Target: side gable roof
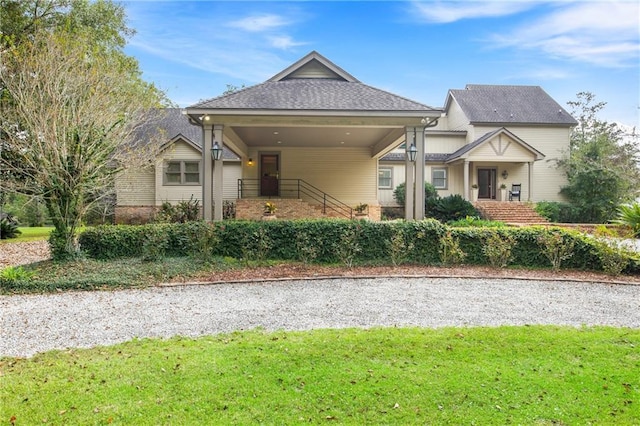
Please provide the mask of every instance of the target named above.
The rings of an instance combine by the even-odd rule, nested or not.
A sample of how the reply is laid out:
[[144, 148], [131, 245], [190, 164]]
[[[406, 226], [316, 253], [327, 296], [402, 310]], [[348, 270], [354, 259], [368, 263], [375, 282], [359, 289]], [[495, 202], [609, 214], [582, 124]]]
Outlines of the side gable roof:
[[192, 105], [187, 109], [221, 110], [240, 113], [253, 110], [268, 111], [293, 111], [369, 113], [396, 113], [439, 114], [440, 110], [418, 102], [361, 83], [355, 77], [314, 51], [263, 83]]
[[453, 100], [457, 102], [468, 119], [473, 124], [483, 123], [498, 124], [545, 124], [550, 125], [573, 126], [577, 125], [577, 121], [539, 86], [491, 85], [467, 85], [465, 89], [453, 89], [449, 91], [446, 101], [445, 110], [448, 110]]

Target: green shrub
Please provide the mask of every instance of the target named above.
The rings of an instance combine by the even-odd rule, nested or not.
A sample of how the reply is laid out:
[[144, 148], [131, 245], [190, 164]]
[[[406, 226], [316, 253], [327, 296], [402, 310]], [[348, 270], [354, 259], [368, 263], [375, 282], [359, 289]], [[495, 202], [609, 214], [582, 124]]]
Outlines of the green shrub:
[[[561, 267], [579, 269], [602, 270], [607, 263], [600, 258], [595, 239], [576, 231], [536, 226], [519, 228], [449, 227], [434, 219], [417, 221], [377, 222], [332, 219], [327, 220], [269, 221], [227, 221], [208, 223], [202, 221], [170, 224], [100, 226], [88, 229], [79, 236], [81, 248], [89, 258], [99, 259], [192, 256], [202, 260], [225, 257], [250, 261], [283, 260], [296, 260], [324, 264], [341, 263], [348, 265], [390, 264], [399, 265], [405, 263], [431, 265], [461, 263], [480, 265], [493, 264], [500, 266], [508, 259], [509, 265], [534, 268]], [[640, 273], [640, 260], [629, 254], [623, 254], [628, 260], [624, 273]], [[508, 243], [504, 248], [496, 241], [493, 245], [496, 252], [487, 251], [487, 242], [496, 235]], [[148, 253], [152, 249], [163, 248], [164, 254]], [[506, 246], [512, 247], [509, 258]]]
[[191, 197], [188, 201], [182, 201], [175, 205], [173, 205], [168, 201], [163, 202], [159, 211], [156, 215], [155, 220], [156, 222], [167, 223], [183, 223], [192, 221], [196, 221], [200, 219], [200, 211], [199, 200], [195, 199], [192, 194]]
[[534, 210], [542, 217], [553, 223], [581, 223], [579, 209], [571, 205], [572, 204], [550, 201], [542, 201], [535, 204]]
[[466, 217], [473, 216], [478, 216], [478, 213], [471, 203], [458, 194], [454, 194], [449, 196], [437, 199], [434, 203], [432, 208], [430, 209], [429, 216], [446, 223], [447, 222], [459, 220]]
[[459, 239], [453, 236], [451, 232], [447, 232], [444, 236], [441, 237], [440, 244], [440, 258], [441, 262], [445, 265], [453, 265], [460, 264], [464, 261], [466, 254], [460, 247], [460, 243]]
[[511, 259], [511, 252], [515, 245], [516, 241], [514, 235], [504, 234], [499, 234], [498, 232], [492, 231], [485, 240], [482, 250], [492, 266], [502, 268], [506, 267], [509, 263]]
[[9, 214], [4, 214], [0, 221], [0, 239], [8, 239], [17, 238], [22, 232], [18, 228], [18, 222], [13, 215]]
[[145, 261], [150, 261], [152, 262], [160, 260], [165, 257], [169, 245], [168, 242], [168, 236], [166, 227], [159, 225], [152, 225], [147, 226], [143, 240], [142, 249], [142, 259]]
[[395, 267], [405, 263], [413, 249], [413, 244], [410, 240], [404, 233], [402, 229], [396, 228], [393, 232], [391, 239], [387, 244], [390, 260]]
[[349, 227], [342, 232], [341, 238], [334, 243], [334, 249], [337, 257], [346, 267], [352, 267], [357, 256], [361, 249], [358, 239], [359, 239], [359, 233], [360, 229], [357, 225]]
[[615, 222], [624, 225], [628, 226], [632, 229], [633, 237], [640, 238], [640, 203], [635, 203], [633, 204], [620, 206], [618, 210], [618, 216]]
[[5, 268], [0, 271], [0, 287], [4, 293], [5, 292], [17, 288], [24, 287], [26, 282], [27, 282], [34, 276], [33, 272], [26, 270], [21, 266], [10, 266]]
[[475, 216], [467, 216], [464, 218], [453, 221], [448, 222], [448, 225], [452, 227], [486, 227], [497, 228], [506, 227], [505, 223], [500, 221], [494, 221], [481, 219]]
[[538, 241], [541, 247], [541, 251], [548, 259], [551, 264], [552, 269], [556, 271], [560, 269], [562, 262], [570, 258], [574, 255], [574, 241], [566, 238], [559, 232], [550, 231], [543, 234], [538, 237]]

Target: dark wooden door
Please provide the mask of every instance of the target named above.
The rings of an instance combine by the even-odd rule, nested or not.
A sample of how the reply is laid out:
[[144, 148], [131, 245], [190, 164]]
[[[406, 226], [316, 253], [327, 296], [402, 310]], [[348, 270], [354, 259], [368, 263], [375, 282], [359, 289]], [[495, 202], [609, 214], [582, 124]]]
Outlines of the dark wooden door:
[[487, 169], [480, 168], [478, 171], [478, 199], [496, 199], [496, 177], [497, 173], [496, 169]]
[[260, 194], [262, 196], [279, 196], [279, 154], [261, 154], [260, 159], [260, 171], [261, 175]]

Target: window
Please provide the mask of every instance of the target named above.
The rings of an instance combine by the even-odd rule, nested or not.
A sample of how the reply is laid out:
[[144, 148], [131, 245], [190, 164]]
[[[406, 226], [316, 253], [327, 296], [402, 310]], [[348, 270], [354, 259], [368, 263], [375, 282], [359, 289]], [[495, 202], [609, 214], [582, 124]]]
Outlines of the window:
[[393, 169], [390, 167], [380, 167], [378, 174], [378, 183], [379, 189], [393, 189], [392, 183]]
[[447, 168], [432, 168], [432, 185], [437, 189], [447, 189], [448, 187], [447, 172]]
[[164, 178], [164, 185], [200, 185], [200, 161], [171, 161], [166, 163]]

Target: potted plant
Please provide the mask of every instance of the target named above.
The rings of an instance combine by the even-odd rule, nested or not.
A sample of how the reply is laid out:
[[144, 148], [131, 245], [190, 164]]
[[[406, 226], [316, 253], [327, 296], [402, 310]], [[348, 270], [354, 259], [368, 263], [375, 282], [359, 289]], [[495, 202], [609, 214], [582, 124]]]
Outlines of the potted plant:
[[501, 198], [502, 201], [506, 201], [507, 199], [507, 187], [505, 183], [500, 184]]
[[472, 199], [473, 202], [476, 202], [478, 199], [478, 194], [479, 188], [478, 190], [478, 185], [474, 183], [474, 184], [471, 185]]
[[265, 220], [272, 220], [276, 219], [275, 213], [277, 209], [276, 205], [274, 203], [270, 202], [266, 202], [264, 206], [264, 209], [262, 219]]
[[360, 218], [367, 217], [368, 215], [367, 211], [368, 205], [369, 204], [361, 203], [354, 207], [355, 213], [356, 211], [355, 217]]

